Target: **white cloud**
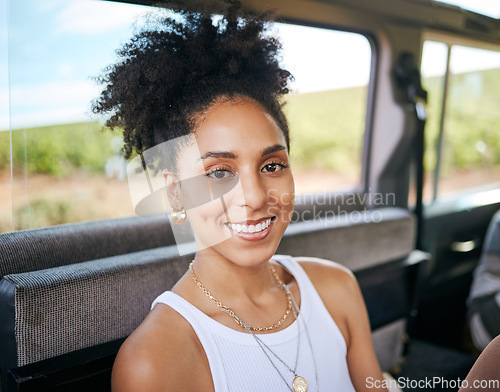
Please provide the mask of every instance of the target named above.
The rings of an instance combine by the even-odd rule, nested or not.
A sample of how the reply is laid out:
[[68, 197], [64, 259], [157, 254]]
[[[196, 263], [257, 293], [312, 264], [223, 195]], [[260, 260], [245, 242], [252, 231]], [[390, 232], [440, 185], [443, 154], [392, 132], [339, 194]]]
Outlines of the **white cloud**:
[[[58, 81], [29, 86], [13, 86], [11, 90], [11, 120], [12, 128], [18, 128], [68, 122], [87, 121], [91, 119], [89, 112], [90, 104], [91, 100], [99, 95], [99, 88], [90, 81], [77, 81], [66, 82]], [[8, 128], [8, 119], [0, 118], [0, 129], [5, 129], [5, 122]], [[5, 101], [5, 93], [0, 94], [0, 101]]]
[[[12, 129], [18, 129], [35, 127], [79, 122], [92, 121], [92, 118], [79, 106], [72, 106], [74, 107], [56, 108], [31, 112], [21, 115], [12, 115]], [[0, 126], [2, 130], [7, 128]]]
[[11, 86], [11, 99], [14, 105], [29, 107], [30, 106], [42, 106], [63, 105], [72, 102], [88, 102], [98, 94], [98, 88], [90, 81], [75, 80], [66, 82], [62, 81], [49, 82], [36, 85], [24, 86]]
[[68, 61], [62, 61], [64, 62], [60, 63], [57, 69], [58, 73], [61, 77], [69, 77], [73, 75], [75, 70], [74, 64], [72, 62]]
[[89, 0], [71, 0], [69, 4], [58, 13], [56, 23], [59, 32], [68, 33], [73, 33], [96, 34], [117, 29], [118, 28], [131, 26], [135, 22], [137, 18], [150, 12], [150, 8], [142, 6], [112, 2]]

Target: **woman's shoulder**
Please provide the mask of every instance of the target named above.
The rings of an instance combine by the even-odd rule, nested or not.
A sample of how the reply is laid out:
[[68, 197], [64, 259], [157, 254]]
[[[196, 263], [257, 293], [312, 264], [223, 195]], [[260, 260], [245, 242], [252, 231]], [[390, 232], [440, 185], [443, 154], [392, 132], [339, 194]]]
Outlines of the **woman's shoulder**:
[[[342, 304], [354, 305], [358, 304], [360, 296], [360, 289], [356, 278], [352, 272], [346, 267], [333, 261], [314, 257], [295, 257], [294, 259], [302, 268], [306, 273], [326, 305], [344, 305]], [[345, 306], [341, 306], [343, 309]]]
[[306, 273], [317, 289], [322, 289], [324, 285], [328, 286], [331, 290], [331, 284], [335, 282], [338, 289], [353, 289], [357, 287], [357, 281], [352, 272], [346, 267], [336, 262], [330, 260], [314, 257], [293, 257], [294, 261], [298, 263]]
[[327, 309], [335, 321], [344, 336], [347, 346], [349, 346], [351, 335], [351, 326], [356, 319], [366, 312], [363, 298], [357, 280], [352, 272], [347, 268], [338, 263], [328, 260], [312, 257], [295, 257], [294, 259], [302, 268], [308, 276], [314, 287], [318, 293]]
[[191, 377], [194, 371], [198, 374], [207, 374], [204, 370], [208, 369], [208, 362], [203, 354], [203, 348], [191, 326], [182, 316], [169, 306], [162, 304], [158, 304], [151, 311], [143, 322], [125, 341], [119, 351], [113, 367], [112, 378], [113, 392], [123, 392], [145, 390], [153, 392], [158, 391], [197, 390], [200, 382], [206, 387], [206, 380]]

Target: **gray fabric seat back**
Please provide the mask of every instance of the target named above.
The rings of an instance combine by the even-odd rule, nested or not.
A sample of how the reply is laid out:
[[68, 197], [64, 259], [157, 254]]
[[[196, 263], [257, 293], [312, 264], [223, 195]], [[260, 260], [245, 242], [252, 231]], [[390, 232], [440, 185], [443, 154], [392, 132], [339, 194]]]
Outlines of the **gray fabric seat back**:
[[289, 254], [295, 256], [307, 256], [324, 258], [335, 261], [355, 271], [406, 256], [415, 248], [415, 224], [413, 215], [406, 210], [398, 208], [384, 208], [365, 211], [354, 211], [333, 217], [295, 223], [289, 226], [278, 249], [278, 253]]
[[65, 265], [148, 249], [174, 244], [174, 240], [168, 219], [164, 214], [144, 217], [137, 217], [62, 225], [36, 229], [19, 231], [0, 234], [0, 278], [4, 275], [31, 271]]
[[[356, 272], [368, 268], [377, 267], [396, 259], [408, 257], [415, 247], [415, 220], [413, 215], [406, 210], [399, 208], [385, 208], [365, 211], [353, 211], [329, 217], [328, 210], [322, 209], [323, 218], [310, 221], [302, 221], [290, 225], [278, 249], [279, 253], [301, 256], [317, 257], [335, 261]], [[402, 355], [404, 344], [403, 340], [406, 330], [406, 318], [401, 318], [371, 332], [377, 357], [383, 370], [389, 370], [398, 365]]]
[[48, 269], [7, 275], [0, 282], [0, 311], [3, 317], [0, 325], [1, 351], [6, 368], [20, 366], [128, 336], [146, 316], [155, 297], [166, 290], [170, 289], [186, 270], [192, 255], [180, 257], [175, 246], [168, 246]]
[[[168, 221], [161, 216], [108, 222], [94, 222], [75, 228], [70, 225], [47, 229], [9, 234], [9, 242], [3, 241], [10, 248], [1, 250], [4, 255], [25, 264], [6, 275], [0, 283], [0, 346], [4, 368], [21, 366], [55, 356], [128, 336], [146, 316], [152, 301], [158, 294], [171, 288], [187, 269], [191, 255], [180, 257], [175, 245], [160, 246], [172, 240]], [[354, 270], [366, 268], [407, 256], [413, 248], [414, 233], [412, 216], [405, 210], [389, 208], [368, 212], [354, 211], [344, 218], [293, 223], [288, 229], [277, 253], [323, 257], [332, 259]], [[399, 323], [388, 333], [384, 331], [384, 341], [398, 340], [404, 331], [404, 324]], [[378, 353], [379, 357], [390, 355], [383, 363], [394, 364], [394, 346], [381, 348], [389, 353]], [[38, 270], [24, 272], [34, 262]], [[19, 249], [25, 256], [13, 255]], [[38, 261], [25, 261], [24, 256]], [[40, 269], [45, 262], [45, 269]]]

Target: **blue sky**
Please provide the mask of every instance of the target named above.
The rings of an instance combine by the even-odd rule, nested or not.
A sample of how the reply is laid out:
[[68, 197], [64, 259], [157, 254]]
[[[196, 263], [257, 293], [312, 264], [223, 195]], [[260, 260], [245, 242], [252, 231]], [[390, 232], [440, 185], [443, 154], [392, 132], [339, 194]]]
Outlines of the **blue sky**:
[[[10, 21], [9, 42], [11, 125], [13, 129], [29, 126], [90, 120], [88, 110], [91, 99], [99, 94], [99, 88], [91, 81], [91, 77], [99, 75], [101, 70], [115, 60], [115, 51], [133, 32], [132, 23], [151, 10], [147, 7], [91, 0], [10, 0]], [[320, 37], [317, 29], [300, 28], [292, 29], [285, 26], [278, 33], [283, 36], [285, 42], [283, 54], [287, 61], [286, 67], [295, 75], [296, 81], [292, 88], [301, 92], [361, 85], [368, 83], [371, 51], [368, 42], [363, 36], [322, 30]], [[0, 84], [0, 100], [2, 108], [8, 107], [8, 87], [7, 70], [3, 69]], [[8, 129], [8, 113], [4, 110], [0, 117], [0, 129]], [[311, 42], [327, 43], [329, 51], [321, 51], [311, 46]], [[5, 68], [7, 52], [5, 42], [0, 54], [0, 62]], [[322, 58], [314, 58], [314, 52], [323, 52]], [[331, 75], [327, 81], [316, 75]], [[350, 57], [337, 54], [352, 52]], [[0, 0], [5, 8], [8, 0]], [[5, 19], [1, 25], [5, 31]], [[286, 43], [294, 42], [293, 48]]]
[[[90, 99], [98, 94], [98, 87], [92, 82], [91, 77], [99, 75], [100, 71], [115, 60], [115, 51], [132, 33], [132, 25], [137, 16], [146, 12], [146, 8], [133, 5], [119, 5], [107, 2], [87, 0], [50, 0], [46, 1], [30, 0], [13, 0], [9, 3], [10, 11], [8, 59], [9, 63], [12, 127], [17, 128], [27, 125], [84, 120]], [[7, 52], [4, 41], [0, 56], [2, 77], [0, 84], [0, 98], [1, 108], [5, 107], [6, 94], [9, 84], [5, 74]], [[6, 121], [3, 112], [0, 121], [0, 129], [5, 129]], [[3, 10], [6, 6], [6, 0], [1, 0]], [[2, 30], [5, 30], [5, 20], [2, 20]]]
[[[9, 128], [9, 87], [11, 125], [13, 129], [29, 126], [91, 120], [88, 110], [91, 99], [99, 94], [99, 88], [91, 80], [92, 76], [98, 75], [104, 67], [114, 61], [116, 49], [132, 35], [132, 23], [151, 9], [145, 7], [94, 0], [0, 0], [0, 130]], [[363, 36], [322, 30], [321, 37], [316, 29], [284, 27], [278, 30], [284, 41], [285, 66], [294, 74], [296, 81], [293, 89], [303, 92], [367, 84], [369, 78], [370, 48], [367, 40]], [[475, 6], [489, 6], [492, 12], [500, 12], [500, 0], [473, 0]], [[430, 47], [437, 55], [428, 57], [437, 59], [443, 54], [440, 48]], [[329, 50], [319, 50], [310, 43], [317, 42]], [[431, 62], [425, 68], [431, 70], [437, 66]], [[466, 53], [464, 63], [470, 55]], [[7, 35], [7, 21], [10, 29]], [[322, 58], [316, 57], [322, 51]], [[330, 75], [326, 80], [323, 75]]]

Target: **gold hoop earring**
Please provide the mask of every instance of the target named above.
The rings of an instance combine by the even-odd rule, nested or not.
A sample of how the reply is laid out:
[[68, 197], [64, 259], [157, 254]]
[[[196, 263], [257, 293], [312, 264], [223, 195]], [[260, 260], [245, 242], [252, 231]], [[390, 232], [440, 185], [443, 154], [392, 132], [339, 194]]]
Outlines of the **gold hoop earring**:
[[179, 211], [173, 211], [171, 215], [172, 220], [177, 224], [181, 224], [185, 222], [187, 216], [186, 211], [187, 210], [183, 209]]

